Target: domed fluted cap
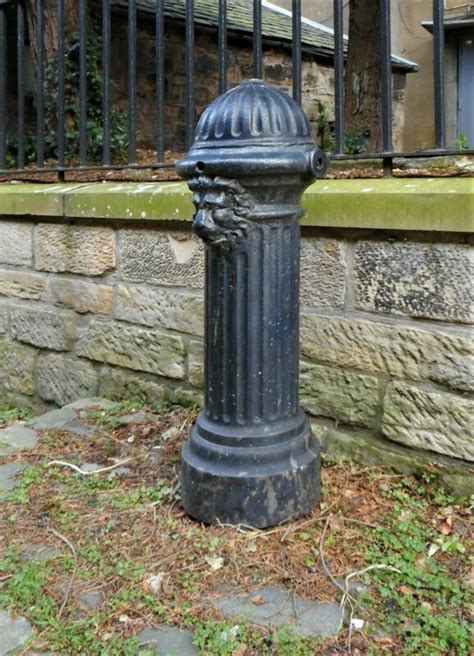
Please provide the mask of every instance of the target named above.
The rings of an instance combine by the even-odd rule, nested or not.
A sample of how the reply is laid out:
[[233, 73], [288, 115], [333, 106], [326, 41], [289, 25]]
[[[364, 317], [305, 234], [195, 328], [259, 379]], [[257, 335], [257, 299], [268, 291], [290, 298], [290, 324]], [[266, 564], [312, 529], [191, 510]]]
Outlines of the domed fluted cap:
[[300, 106], [287, 95], [259, 80], [250, 80], [220, 96], [205, 109], [197, 125], [194, 143], [185, 157], [176, 164], [176, 170], [181, 177], [189, 179], [197, 175], [233, 177], [248, 176], [262, 176], [274, 174], [297, 175], [307, 184], [325, 173], [328, 161], [325, 155], [313, 142], [309, 124]]
[[205, 109], [197, 125], [193, 149], [203, 149], [250, 146], [250, 145], [261, 146], [308, 144], [313, 143], [309, 123], [300, 106], [286, 94], [268, 85], [260, 80], [251, 80], [241, 84], [220, 96]]

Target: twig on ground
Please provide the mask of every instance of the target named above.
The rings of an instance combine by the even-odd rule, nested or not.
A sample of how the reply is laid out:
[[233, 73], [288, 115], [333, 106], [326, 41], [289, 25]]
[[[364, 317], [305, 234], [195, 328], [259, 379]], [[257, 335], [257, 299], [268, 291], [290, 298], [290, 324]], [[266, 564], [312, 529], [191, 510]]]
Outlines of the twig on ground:
[[74, 566], [72, 574], [67, 587], [65, 593], [61, 606], [58, 612], [57, 619], [59, 620], [67, 603], [68, 599], [75, 577], [77, 571], [78, 563], [76, 550], [74, 546], [68, 539], [53, 528], [49, 528], [49, 531], [68, 546], [72, 553], [74, 560]]
[[271, 530], [260, 529], [244, 524], [236, 524], [236, 525], [225, 523], [223, 523], [217, 519], [216, 523], [219, 527], [229, 529], [234, 529], [238, 533], [243, 535], [248, 539], [260, 538], [264, 538], [281, 531], [281, 526], [277, 526], [277, 527]]
[[325, 560], [324, 553], [324, 541], [325, 537], [332, 515], [331, 513], [326, 519], [320, 539], [319, 550], [319, 554], [322, 566], [325, 573], [336, 588], [344, 594], [345, 593], [345, 589], [335, 578], [332, 574]]
[[347, 647], [350, 654], [353, 627], [353, 618], [355, 609], [360, 603], [350, 593], [349, 588], [350, 580], [356, 576], [360, 576], [372, 570], [385, 570], [400, 573], [400, 569], [384, 564], [376, 564], [370, 565], [360, 570], [352, 572], [345, 576], [344, 585], [341, 585], [335, 578], [331, 572], [325, 560], [324, 553], [324, 540], [331, 518], [330, 514], [326, 520], [321, 536], [319, 553], [322, 566], [324, 571], [335, 587], [343, 593], [340, 603], [341, 613], [341, 619], [338, 631], [340, 630], [344, 620], [346, 606], [348, 603], [350, 607], [349, 626], [349, 631], [347, 641]]
[[[347, 575], [344, 580], [344, 586], [346, 591], [341, 599], [340, 605], [342, 617], [344, 615], [346, 603], [349, 601], [351, 609], [349, 620], [349, 631], [347, 641], [347, 646], [350, 653], [351, 641], [353, 630], [353, 619], [355, 608], [349, 595], [349, 585], [350, 579], [356, 576], [360, 576], [368, 571], [376, 569], [383, 569], [398, 573], [400, 573], [400, 570], [394, 567], [382, 564], [373, 564], [361, 570], [353, 572]], [[358, 601], [356, 605], [360, 605]]]
[[48, 467], [53, 465], [69, 467], [78, 473], [82, 475], [93, 475], [101, 473], [106, 471], [110, 471], [123, 465], [135, 459], [133, 458], [128, 458], [118, 462], [113, 465], [89, 471], [85, 471], [76, 465], [64, 461], [56, 460], [51, 461], [47, 463]]
[[377, 525], [366, 522], [365, 521], [354, 518], [348, 518], [343, 516], [342, 518], [343, 522], [353, 523], [358, 525], [365, 526], [375, 529], [380, 529], [381, 527]]
[[401, 574], [401, 572], [399, 569], [389, 565], [381, 564], [374, 564], [366, 567], [360, 570], [349, 573], [345, 578], [345, 588], [347, 592], [350, 579], [351, 579], [357, 576], [360, 576], [372, 570], [385, 570]]

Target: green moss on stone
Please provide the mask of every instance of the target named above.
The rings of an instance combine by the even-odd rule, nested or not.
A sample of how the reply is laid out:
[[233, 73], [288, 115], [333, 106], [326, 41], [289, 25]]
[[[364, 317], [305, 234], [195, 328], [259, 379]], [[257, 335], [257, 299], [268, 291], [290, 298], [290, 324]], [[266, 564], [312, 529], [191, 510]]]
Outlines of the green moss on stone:
[[384, 179], [325, 180], [317, 181], [307, 189], [303, 197], [303, 206], [307, 212], [302, 225], [324, 227], [442, 231], [447, 232], [470, 232], [474, 227], [474, 180], [470, 178], [388, 178]]
[[313, 431], [321, 443], [324, 452], [331, 456], [345, 460], [352, 460], [364, 466], [376, 466], [388, 469], [396, 473], [407, 474], [416, 474], [427, 470], [434, 471], [438, 483], [460, 497], [470, 497], [474, 492], [474, 479], [472, 473], [473, 468], [467, 462], [438, 455], [434, 453], [400, 446], [385, 439], [370, 430], [346, 430], [335, 426], [334, 422], [320, 419], [312, 422]]
[[[307, 212], [302, 222], [305, 226], [402, 230], [422, 230], [452, 232], [470, 232], [474, 227], [474, 180], [470, 178], [389, 178], [383, 179], [321, 180], [308, 187], [303, 197], [303, 205]], [[0, 185], [0, 213], [6, 215], [58, 216], [83, 218], [167, 221], [190, 221], [193, 213], [192, 196], [184, 182], [132, 183], [116, 183], [29, 185]]]

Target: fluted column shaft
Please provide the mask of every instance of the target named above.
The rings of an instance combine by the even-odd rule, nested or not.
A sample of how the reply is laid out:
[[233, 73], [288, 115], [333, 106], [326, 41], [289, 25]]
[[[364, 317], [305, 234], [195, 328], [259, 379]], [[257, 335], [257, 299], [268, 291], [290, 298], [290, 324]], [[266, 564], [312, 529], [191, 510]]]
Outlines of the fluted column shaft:
[[211, 421], [239, 427], [255, 427], [272, 424], [297, 413], [298, 354], [299, 224], [297, 217], [282, 221], [256, 222], [243, 245], [231, 257], [208, 245], [206, 256], [206, 300], [205, 411], [207, 418]]

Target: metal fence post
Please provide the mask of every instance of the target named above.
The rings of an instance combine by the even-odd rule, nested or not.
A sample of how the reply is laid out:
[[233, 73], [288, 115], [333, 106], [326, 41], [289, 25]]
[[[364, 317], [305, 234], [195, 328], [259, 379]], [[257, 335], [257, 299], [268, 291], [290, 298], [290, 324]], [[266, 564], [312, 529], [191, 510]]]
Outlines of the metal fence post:
[[263, 528], [306, 514], [319, 500], [320, 447], [298, 402], [299, 328], [299, 266], [301, 195], [305, 187], [326, 171], [327, 157], [314, 144], [307, 119], [296, 101], [259, 80], [248, 81], [218, 97], [203, 113], [196, 130], [195, 141], [186, 157], [177, 164], [177, 172], [188, 181], [196, 209], [193, 228], [206, 244], [205, 405], [182, 452], [182, 496], [185, 509], [193, 517], [204, 522], [240, 523]]

